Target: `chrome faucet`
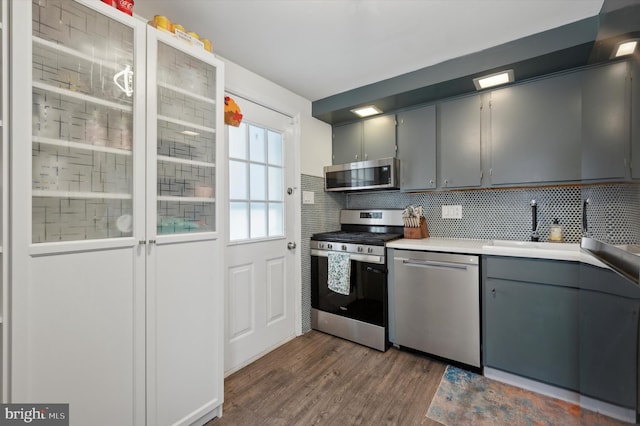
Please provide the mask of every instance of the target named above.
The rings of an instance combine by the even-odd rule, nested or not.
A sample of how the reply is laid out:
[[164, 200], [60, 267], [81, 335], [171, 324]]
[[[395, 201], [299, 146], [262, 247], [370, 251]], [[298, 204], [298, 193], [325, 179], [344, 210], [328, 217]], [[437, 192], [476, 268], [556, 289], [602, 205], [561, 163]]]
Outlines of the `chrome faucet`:
[[583, 237], [589, 237], [590, 235], [588, 229], [587, 207], [591, 202], [590, 198], [588, 198], [583, 201], [582, 221], [583, 233]]
[[537, 203], [535, 199], [533, 199], [530, 203], [532, 210], [532, 222], [531, 241], [535, 242], [539, 241], [539, 235], [537, 230], [538, 226], [537, 217]]

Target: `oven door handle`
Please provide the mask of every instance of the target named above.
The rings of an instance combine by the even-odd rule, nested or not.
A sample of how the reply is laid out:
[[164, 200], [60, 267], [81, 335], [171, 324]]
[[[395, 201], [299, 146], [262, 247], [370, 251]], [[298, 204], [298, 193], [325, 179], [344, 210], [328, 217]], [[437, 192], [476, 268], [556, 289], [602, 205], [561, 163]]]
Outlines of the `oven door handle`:
[[[379, 256], [363, 254], [350, 254], [350, 260], [361, 262], [381, 264], [384, 264], [385, 262], [384, 256]], [[328, 257], [329, 251], [323, 250], [311, 249], [310, 252], [311, 256]]]

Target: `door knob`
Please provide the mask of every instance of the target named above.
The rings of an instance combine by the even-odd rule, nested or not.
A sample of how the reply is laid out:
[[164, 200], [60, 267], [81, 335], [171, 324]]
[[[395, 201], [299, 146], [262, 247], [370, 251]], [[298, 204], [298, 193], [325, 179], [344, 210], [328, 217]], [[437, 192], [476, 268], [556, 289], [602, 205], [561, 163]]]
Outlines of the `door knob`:
[[294, 242], [288, 242], [287, 247], [290, 250], [292, 250], [296, 248], [296, 243]]

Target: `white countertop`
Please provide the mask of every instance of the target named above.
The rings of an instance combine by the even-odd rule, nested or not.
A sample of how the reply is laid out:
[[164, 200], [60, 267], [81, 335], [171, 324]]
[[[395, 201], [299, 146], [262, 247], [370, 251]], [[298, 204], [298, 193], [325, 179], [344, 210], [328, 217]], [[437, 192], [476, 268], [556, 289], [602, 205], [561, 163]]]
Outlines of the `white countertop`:
[[455, 253], [459, 253], [483, 255], [494, 255], [572, 261], [577, 261], [601, 267], [607, 266], [587, 252], [582, 250], [578, 243], [558, 243], [491, 240], [458, 239], [446, 238], [426, 238], [424, 239], [398, 239], [387, 244], [388, 248]]

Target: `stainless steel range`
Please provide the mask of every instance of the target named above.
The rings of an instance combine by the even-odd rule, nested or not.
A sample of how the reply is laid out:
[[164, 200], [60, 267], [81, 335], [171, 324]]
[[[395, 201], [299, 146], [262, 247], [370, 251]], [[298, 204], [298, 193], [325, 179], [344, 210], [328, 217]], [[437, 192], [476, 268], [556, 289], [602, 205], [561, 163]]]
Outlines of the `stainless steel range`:
[[[314, 234], [311, 238], [311, 322], [312, 328], [383, 351], [388, 348], [388, 314], [387, 299], [388, 295], [387, 276], [388, 271], [385, 243], [403, 237], [402, 210], [342, 210], [340, 214], [341, 231]], [[344, 268], [339, 273], [348, 273], [343, 291], [338, 292], [329, 285], [337, 268]], [[333, 264], [335, 257], [339, 257], [348, 262], [348, 266]], [[329, 253], [343, 253], [338, 256]]]

